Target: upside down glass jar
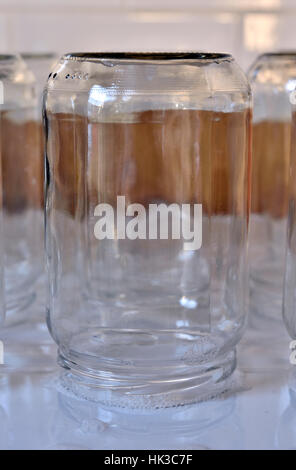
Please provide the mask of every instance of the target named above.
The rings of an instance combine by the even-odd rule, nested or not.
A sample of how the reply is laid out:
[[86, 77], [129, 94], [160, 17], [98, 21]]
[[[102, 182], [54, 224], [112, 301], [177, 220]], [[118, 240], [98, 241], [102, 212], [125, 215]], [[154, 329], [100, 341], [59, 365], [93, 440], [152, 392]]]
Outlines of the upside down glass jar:
[[[42, 119], [42, 113], [43, 91], [49, 74], [54, 65], [59, 60], [56, 54], [51, 52], [45, 53], [28, 52], [20, 54], [22, 58], [33, 73], [36, 80], [36, 91], [37, 95], [36, 108], [36, 114], [35, 121], [36, 129], [39, 134], [37, 139], [32, 142], [32, 146], [38, 146], [31, 149], [35, 154], [39, 153], [39, 158], [37, 163], [38, 167], [40, 183], [42, 190], [41, 195], [40, 207], [44, 207], [44, 139]], [[39, 276], [36, 285], [36, 299], [34, 303], [34, 307], [30, 313], [30, 329], [33, 323], [40, 331], [40, 328], [44, 329], [45, 336], [47, 333], [47, 329], [45, 323], [45, 302], [46, 292], [45, 274], [44, 251], [43, 249], [43, 255], [40, 259], [40, 263], [42, 268], [41, 276]], [[42, 231], [42, 242], [44, 247], [44, 231]]]
[[[290, 99], [292, 106], [291, 148], [290, 159], [289, 188], [289, 202], [288, 219], [287, 238], [286, 261], [285, 265], [284, 288], [283, 316], [284, 322], [292, 339], [296, 340], [296, 232], [295, 228], [296, 218], [296, 184], [295, 186], [296, 176], [296, 81], [295, 84], [295, 89], [291, 92]], [[294, 344], [294, 351], [296, 350], [296, 346]]]
[[[37, 142], [40, 156], [38, 165], [40, 174], [41, 174], [40, 178], [43, 186], [44, 180], [44, 141], [42, 119], [43, 90], [46, 84], [48, 76], [58, 59], [57, 55], [54, 53], [35, 53], [22, 53], [21, 56], [27, 65], [29, 69], [34, 75], [36, 82], [36, 88], [37, 100], [35, 100], [36, 110], [35, 115], [36, 125], [39, 129], [40, 136]], [[42, 205], [44, 202], [42, 198]], [[42, 197], [43, 199], [43, 192]]]
[[38, 124], [36, 85], [35, 78], [22, 59], [16, 55], [0, 55], [0, 78], [3, 89], [3, 103], [0, 110], [0, 136], [1, 166], [3, 182], [3, 228], [5, 263], [6, 326], [28, 320], [30, 313], [28, 308], [34, 300], [36, 295], [35, 288], [37, 279], [42, 269], [43, 237], [43, 208], [42, 199], [43, 189], [42, 160], [40, 156], [40, 128]]
[[[4, 324], [5, 316], [5, 296], [4, 273], [4, 257], [3, 236], [3, 218], [2, 201], [3, 187], [1, 165], [1, 151], [0, 154], [0, 328]], [[0, 77], [0, 114], [1, 110], [4, 100], [4, 88]], [[0, 337], [0, 365], [3, 360], [3, 345]], [[1, 118], [0, 120], [0, 133], [1, 131]]]
[[185, 404], [212, 396], [219, 391], [235, 367], [235, 346], [241, 337], [245, 323], [247, 288], [246, 248], [248, 227], [250, 148], [250, 89], [246, 78], [231, 56], [225, 54], [179, 53], [80, 53], [65, 55], [50, 75], [44, 95], [44, 118], [46, 138], [46, 244], [49, 291], [47, 319], [49, 329], [59, 348], [59, 362], [65, 368], [72, 387], [97, 400], [124, 406], [155, 407]]
[[257, 320], [267, 319], [281, 321], [282, 317], [283, 287], [288, 209], [288, 193], [291, 129], [291, 110], [290, 93], [295, 88], [296, 76], [296, 53], [267, 53], [259, 57], [250, 70], [249, 75], [254, 99], [253, 114], [252, 188], [251, 195], [250, 242], [250, 309], [253, 314], [251, 318], [258, 324]]

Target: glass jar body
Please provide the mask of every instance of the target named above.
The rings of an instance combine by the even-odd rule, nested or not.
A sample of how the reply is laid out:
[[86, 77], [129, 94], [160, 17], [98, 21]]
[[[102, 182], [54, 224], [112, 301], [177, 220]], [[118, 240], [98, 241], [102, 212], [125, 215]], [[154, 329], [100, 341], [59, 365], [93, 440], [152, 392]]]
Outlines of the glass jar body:
[[29, 318], [28, 307], [33, 301], [35, 297], [35, 287], [36, 281], [42, 270], [43, 248], [43, 211], [42, 202], [43, 186], [42, 161], [40, 157], [40, 129], [38, 124], [36, 86], [34, 77], [19, 56], [2, 56], [0, 58], [0, 79], [3, 86], [3, 102], [1, 106], [0, 123], [1, 164], [3, 183], [3, 230], [5, 257], [5, 289], [7, 316], [7, 325], [17, 323]]
[[296, 213], [295, 209], [296, 199], [295, 183], [296, 171], [296, 107], [294, 102], [292, 109], [291, 145], [290, 164], [289, 187], [289, 207], [288, 216], [287, 239], [287, 244], [284, 283], [284, 285], [283, 319], [291, 338], [296, 339], [296, 257], [296, 235], [295, 231]]
[[210, 396], [235, 367], [235, 345], [243, 332], [247, 291], [246, 252], [248, 212], [250, 93], [246, 79], [231, 58], [135, 56], [97, 56], [91, 55], [64, 57], [49, 79], [44, 99], [47, 146], [46, 245], [49, 282], [48, 326], [58, 346], [61, 365], [70, 369], [73, 382], [87, 385], [89, 393], [101, 400], [136, 406], [166, 406], [186, 403]]
[[[40, 207], [44, 207], [44, 175], [45, 171], [44, 166], [44, 145], [45, 139], [43, 131], [42, 114], [43, 91], [47, 81], [47, 79], [53, 67], [59, 58], [56, 54], [51, 52], [45, 53], [40, 53], [29, 52], [21, 54], [21, 56], [30, 70], [34, 75], [36, 82], [36, 86], [37, 100], [35, 100], [36, 111], [35, 114], [35, 122], [37, 138], [31, 142], [33, 154], [39, 154], [37, 165], [38, 171], [38, 178], [42, 190], [40, 193]], [[31, 322], [34, 322], [36, 327], [39, 328], [44, 325], [45, 313], [46, 284], [45, 279], [45, 264], [44, 249], [43, 251], [43, 255], [40, 260], [42, 273], [37, 282], [36, 287], [36, 300], [34, 303], [34, 311], [33, 309], [30, 316]], [[44, 229], [42, 232], [42, 242], [44, 247]]]
[[290, 95], [295, 85], [296, 75], [296, 54], [274, 53], [276, 54], [266, 54], [258, 58], [249, 73], [254, 98], [253, 123], [252, 182], [250, 232], [250, 307], [253, 314], [252, 319], [266, 319], [281, 320], [283, 294], [284, 264], [285, 256], [287, 223], [291, 128], [291, 108]]

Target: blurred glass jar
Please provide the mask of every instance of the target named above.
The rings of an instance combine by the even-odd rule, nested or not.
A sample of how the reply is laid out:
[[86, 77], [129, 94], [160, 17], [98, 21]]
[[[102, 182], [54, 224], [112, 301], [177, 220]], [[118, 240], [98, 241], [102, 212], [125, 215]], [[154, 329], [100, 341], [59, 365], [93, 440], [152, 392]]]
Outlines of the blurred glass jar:
[[[40, 159], [39, 167], [41, 174], [41, 180], [43, 185], [44, 177], [44, 141], [42, 119], [42, 109], [43, 91], [47, 81], [48, 76], [51, 70], [55, 64], [58, 60], [58, 56], [54, 53], [33, 53], [22, 53], [21, 56], [27, 65], [30, 70], [34, 75], [36, 82], [37, 104], [36, 117], [36, 121], [39, 128], [40, 135], [38, 142], [34, 142], [34, 145], [37, 144], [39, 145], [39, 149]], [[42, 205], [44, 202], [42, 193], [42, 195]]]
[[[247, 287], [245, 254], [248, 227], [250, 92], [246, 78], [231, 56], [223, 54], [163, 54], [159, 53], [71, 54], [63, 57], [49, 78], [44, 99], [47, 143], [46, 247], [49, 282], [48, 327], [59, 348], [59, 363], [68, 369], [72, 385], [86, 385], [93, 398], [117, 404], [137, 406], [166, 406], [187, 403], [211, 396], [223, 386], [223, 381], [235, 368], [235, 346], [242, 334], [245, 322]], [[153, 219], [152, 206], [163, 213]], [[202, 219], [198, 219], [198, 204], [202, 204]], [[202, 247], [198, 246], [202, 221]], [[167, 222], [167, 231], [161, 226]]]
[[[4, 274], [4, 258], [3, 235], [3, 221], [2, 200], [2, 189], [3, 191], [2, 184], [3, 186], [2, 179], [2, 174], [1, 163], [0, 166], [0, 328], [4, 324], [5, 316], [5, 297]], [[4, 94], [4, 89], [3, 84], [0, 77], [0, 114], [2, 109]], [[3, 353], [3, 346], [0, 341], [0, 360]], [[1, 131], [1, 118], [0, 120], [0, 133]], [[0, 164], [1, 162], [1, 150], [0, 152]]]
[[290, 53], [270, 53], [260, 56], [250, 70], [249, 75], [254, 98], [253, 123], [252, 183], [251, 202], [250, 237], [250, 308], [257, 318], [271, 318], [280, 320], [282, 310], [284, 267], [288, 206], [288, 189], [291, 129], [291, 112], [290, 93], [294, 89], [296, 80], [296, 54]]
[[4, 102], [1, 108], [0, 120], [1, 124], [0, 133], [0, 140], [2, 164], [3, 190], [3, 223], [5, 258], [5, 280], [7, 319], [7, 325], [21, 321], [29, 316], [27, 308], [35, 298], [35, 283], [42, 269], [42, 253], [43, 209], [42, 205], [43, 181], [41, 170], [40, 149], [40, 130], [38, 122], [36, 87], [34, 76], [20, 57], [12, 55], [0, 55], [0, 79], [3, 86], [4, 96]]
[[292, 119], [291, 142], [290, 175], [289, 173], [289, 212], [288, 219], [287, 242], [286, 261], [285, 268], [284, 291], [283, 318], [290, 336], [294, 339], [296, 339], [296, 231], [295, 229], [296, 217], [296, 147], [296, 88], [291, 96], [292, 108]]
[[36, 81], [36, 87], [38, 98], [38, 104], [40, 108], [40, 112], [41, 114], [43, 89], [44, 89], [49, 74], [59, 58], [56, 54], [51, 52], [45, 53], [39, 53], [32, 52], [28, 53], [22, 53], [21, 56], [26, 63], [28, 67], [33, 73], [35, 77]]
[[[3, 213], [2, 209], [3, 189], [2, 175], [1, 158], [1, 146], [0, 149], [0, 326], [2, 326], [4, 322], [5, 314], [5, 299], [4, 276], [4, 260], [3, 239]], [[3, 82], [0, 77], [0, 117], [1, 115], [2, 107], [4, 103], [4, 86]], [[3, 347], [0, 342], [0, 355], [3, 354]], [[1, 118], [0, 120], [0, 133], [1, 131]]]
[[[40, 180], [44, 186], [44, 139], [42, 119], [42, 109], [43, 91], [47, 81], [48, 76], [55, 63], [58, 61], [58, 56], [54, 53], [50, 52], [44, 53], [28, 52], [21, 54], [22, 59], [25, 61], [28, 67], [34, 75], [36, 80], [37, 105], [36, 114], [36, 125], [38, 126], [40, 135], [37, 142], [35, 140], [34, 145], [39, 145], [39, 150], [40, 160], [38, 164], [40, 172]], [[44, 320], [46, 289], [44, 263], [43, 263], [42, 275], [38, 279], [36, 290], [37, 298], [34, 304], [34, 311], [31, 312], [30, 323], [30, 328], [32, 324], [32, 321], [37, 322], [38, 329], [40, 326], [40, 321], [44, 325], [46, 334], [46, 329]], [[42, 191], [41, 200], [41, 204], [44, 205], [44, 191]], [[35, 148], [32, 152], [36, 152]]]

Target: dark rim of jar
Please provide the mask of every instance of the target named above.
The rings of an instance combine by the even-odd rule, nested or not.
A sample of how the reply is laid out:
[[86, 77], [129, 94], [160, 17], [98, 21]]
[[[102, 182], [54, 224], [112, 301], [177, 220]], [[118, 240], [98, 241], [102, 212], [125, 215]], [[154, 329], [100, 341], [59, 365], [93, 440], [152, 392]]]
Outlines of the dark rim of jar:
[[18, 56], [17, 55], [9, 54], [0, 54], [0, 62], [3, 61], [9, 61], [18, 59]]
[[232, 60], [231, 54], [225, 53], [188, 52], [90, 52], [80, 53], [69, 53], [63, 56], [63, 60], [92, 61], [98, 61], [106, 59], [114, 60], [141, 61], [168, 61], [189, 60], [212, 61]]
[[40, 60], [45, 59], [43, 60], [55, 59], [57, 56], [57, 54], [52, 52], [40, 53], [29, 52], [25, 52], [20, 54], [21, 56], [24, 60], [36, 59]]
[[272, 58], [296, 58], [296, 49], [295, 51], [291, 50], [293, 51], [286, 50], [288, 51], [269, 52], [259, 55], [258, 59], [262, 59], [267, 58], [265, 59]]

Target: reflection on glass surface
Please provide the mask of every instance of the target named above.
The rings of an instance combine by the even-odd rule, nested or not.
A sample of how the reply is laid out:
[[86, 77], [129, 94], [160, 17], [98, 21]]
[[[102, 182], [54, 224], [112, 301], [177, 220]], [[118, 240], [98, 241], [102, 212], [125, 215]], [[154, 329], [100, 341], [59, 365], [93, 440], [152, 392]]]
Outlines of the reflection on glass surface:
[[[226, 401], [218, 399], [216, 402], [202, 403], [198, 405], [169, 409], [143, 411], [108, 407], [93, 403], [87, 400], [82, 400], [65, 391], [59, 393], [59, 401], [61, 413], [57, 414], [54, 429], [55, 448], [70, 442], [75, 446], [86, 446], [92, 449], [113, 449], [117, 448], [126, 449], [207, 449], [210, 441], [215, 446], [222, 445], [222, 441], [218, 444], [217, 436], [222, 434], [221, 429], [229, 426], [232, 430], [232, 438], [235, 446], [235, 435], [240, 433], [239, 421], [235, 412], [235, 399], [230, 399]], [[69, 429], [73, 430], [69, 436]]]
[[289, 388], [283, 396], [283, 400], [282, 406], [283, 410], [277, 431], [276, 442], [276, 447], [280, 449], [291, 450], [296, 450], [296, 367], [292, 366], [290, 371], [289, 382]]
[[[210, 401], [187, 406], [154, 410], [139, 410], [106, 406], [74, 395], [72, 390], [66, 389], [61, 381], [62, 376], [56, 366], [46, 369], [45, 357], [40, 354], [41, 349], [45, 353], [41, 339], [35, 357], [35, 370], [7, 370], [0, 368], [0, 447], [16, 449], [189, 449], [254, 449], [295, 448], [294, 427], [296, 412], [292, 388], [296, 389], [291, 382], [288, 388], [287, 373], [289, 369], [289, 340], [282, 331], [270, 325], [274, 332], [269, 332], [269, 337], [276, 337], [279, 343], [260, 341], [254, 329], [249, 329], [240, 346], [239, 370], [232, 377], [232, 384], [230, 392]], [[47, 363], [50, 367], [55, 361], [55, 352], [52, 348], [47, 351]], [[40, 366], [38, 370], [38, 357]]]

